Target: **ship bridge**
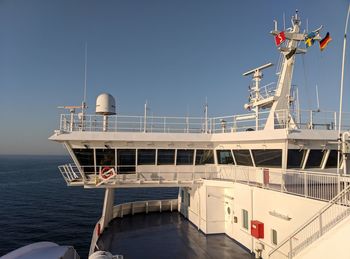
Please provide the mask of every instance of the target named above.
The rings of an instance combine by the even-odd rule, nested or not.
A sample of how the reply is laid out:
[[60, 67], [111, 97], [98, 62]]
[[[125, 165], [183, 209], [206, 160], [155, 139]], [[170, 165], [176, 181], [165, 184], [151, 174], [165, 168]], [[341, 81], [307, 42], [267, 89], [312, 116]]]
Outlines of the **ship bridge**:
[[[288, 125], [288, 120], [283, 124], [276, 124], [274, 129], [264, 129], [268, 113], [260, 111], [258, 127], [256, 127], [255, 113], [210, 118], [182, 117], [172, 117], [101, 115], [61, 114], [60, 119], [60, 127], [50, 139], [64, 144], [75, 163], [58, 166], [68, 186], [84, 186], [88, 188], [123, 187], [183, 186], [189, 186], [204, 179], [221, 178], [220, 170], [226, 166], [245, 168], [253, 167], [257, 172], [261, 172], [264, 168], [268, 168], [270, 172], [276, 172], [282, 169], [299, 170], [318, 170], [322, 172], [335, 172], [337, 151], [337, 114], [333, 112], [300, 111], [297, 122], [297, 129]], [[345, 115], [343, 130], [350, 129], [350, 122]]]

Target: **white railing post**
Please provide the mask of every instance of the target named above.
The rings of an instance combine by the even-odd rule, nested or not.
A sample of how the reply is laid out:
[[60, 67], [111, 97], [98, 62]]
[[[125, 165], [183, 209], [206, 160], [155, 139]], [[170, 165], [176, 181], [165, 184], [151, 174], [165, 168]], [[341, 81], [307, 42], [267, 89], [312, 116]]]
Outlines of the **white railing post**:
[[313, 129], [313, 112], [314, 111], [310, 110], [310, 129]]
[[308, 190], [307, 175], [305, 170], [303, 174], [304, 174], [304, 196], [307, 197], [308, 197]]

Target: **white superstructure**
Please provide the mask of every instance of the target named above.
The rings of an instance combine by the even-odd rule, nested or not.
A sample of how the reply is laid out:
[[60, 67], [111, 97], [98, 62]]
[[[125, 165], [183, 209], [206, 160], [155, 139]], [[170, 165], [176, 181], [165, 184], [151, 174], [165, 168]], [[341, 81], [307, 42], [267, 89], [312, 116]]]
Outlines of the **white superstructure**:
[[[178, 210], [205, 234], [225, 233], [262, 258], [325, 258], [321, 242], [335, 242], [331, 237], [343, 234], [336, 232], [338, 227], [349, 220], [348, 188], [347, 154], [348, 133], [344, 134], [339, 170], [337, 175], [339, 137], [337, 129], [337, 112], [303, 111], [293, 105], [295, 101], [292, 92], [292, 76], [297, 54], [306, 54], [306, 50], [299, 47], [299, 43], [305, 40], [306, 34], [301, 32], [299, 18], [297, 12], [292, 19], [292, 27], [284, 32], [286, 40], [279, 48], [281, 55], [277, 85], [260, 86], [262, 71], [273, 65], [269, 63], [244, 73], [253, 77], [250, 100], [244, 107], [252, 111], [247, 114], [208, 118], [146, 116], [125, 116], [116, 114], [114, 98], [108, 94], [98, 95], [95, 115], [69, 113], [60, 115], [60, 127], [50, 139], [64, 144], [75, 163], [59, 166], [60, 170], [68, 185], [89, 188], [106, 188], [102, 218], [96, 225], [91, 245], [90, 254], [97, 250], [96, 241], [112, 219], [123, 215], [123, 206], [113, 208], [114, 188], [162, 187], [180, 187], [179, 197], [175, 205], [173, 201], [153, 203], [129, 204], [126, 213], [154, 210]], [[343, 113], [342, 131], [350, 130], [349, 114]], [[276, 25], [272, 35], [279, 35]]]

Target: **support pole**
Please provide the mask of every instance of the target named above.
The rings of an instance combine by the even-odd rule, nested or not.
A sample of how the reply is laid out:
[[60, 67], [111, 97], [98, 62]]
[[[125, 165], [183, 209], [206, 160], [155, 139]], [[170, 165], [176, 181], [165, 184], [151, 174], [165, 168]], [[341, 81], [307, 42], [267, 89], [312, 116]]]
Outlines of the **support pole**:
[[345, 58], [346, 48], [347, 38], [346, 33], [347, 35], [347, 30], [349, 17], [350, 11], [350, 2], [349, 5], [346, 19], [346, 23], [345, 28], [343, 45], [342, 62], [341, 78], [340, 91], [339, 113], [338, 126], [338, 148], [337, 167], [337, 173], [339, 176], [340, 172], [340, 156], [341, 138], [342, 110], [343, 95], [344, 79]]
[[114, 189], [112, 188], [106, 188], [105, 193], [104, 203], [103, 208], [101, 220], [101, 233], [102, 233], [104, 229], [108, 226], [109, 222], [113, 219], [113, 215], [114, 197]]

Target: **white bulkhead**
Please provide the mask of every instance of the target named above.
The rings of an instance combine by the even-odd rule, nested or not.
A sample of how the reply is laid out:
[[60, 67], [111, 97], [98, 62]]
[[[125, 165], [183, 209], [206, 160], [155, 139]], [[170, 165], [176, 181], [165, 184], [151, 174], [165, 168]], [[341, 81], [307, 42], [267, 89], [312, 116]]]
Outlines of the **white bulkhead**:
[[115, 100], [113, 96], [107, 93], [102, 93], [97, 97], [96, 102], [96, 114], [105, 115], [115, 115], [116, 113], [116, 109]]

